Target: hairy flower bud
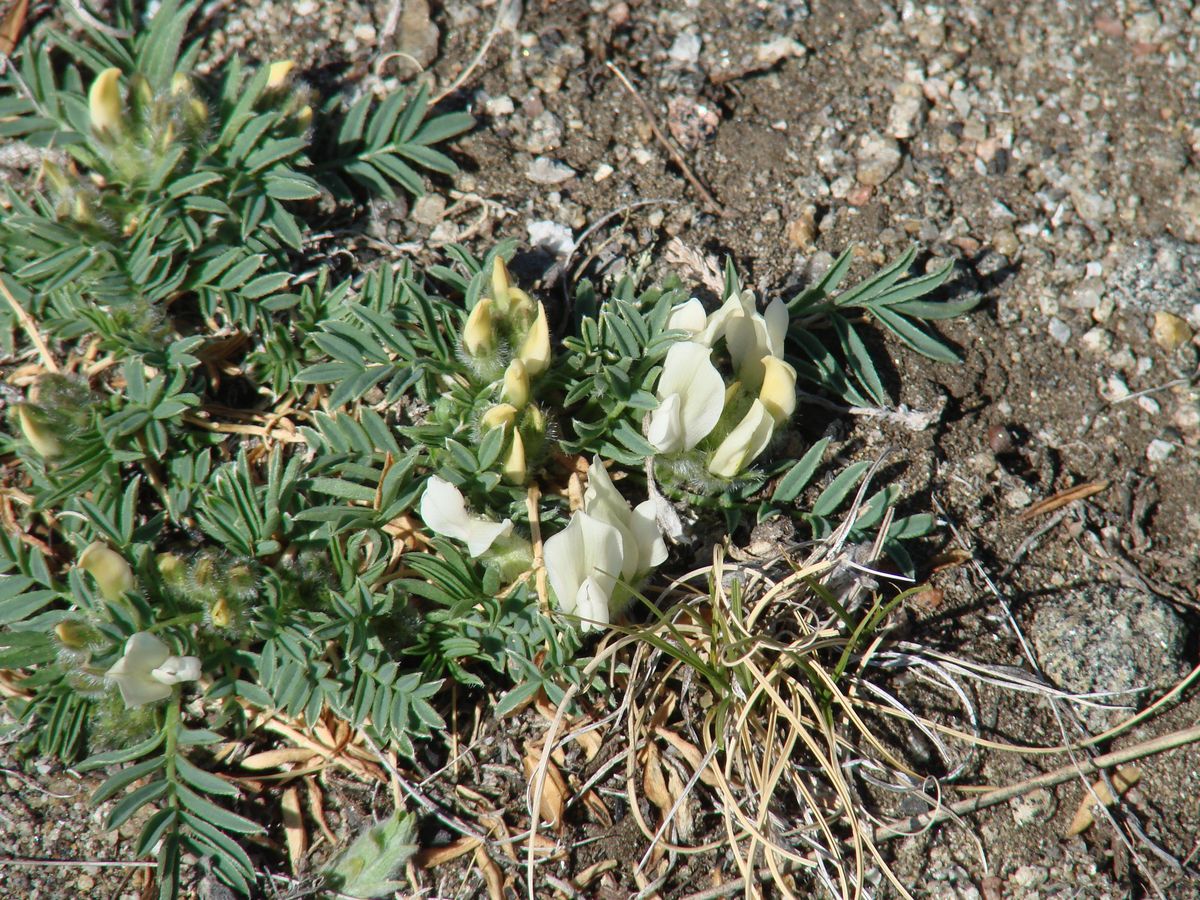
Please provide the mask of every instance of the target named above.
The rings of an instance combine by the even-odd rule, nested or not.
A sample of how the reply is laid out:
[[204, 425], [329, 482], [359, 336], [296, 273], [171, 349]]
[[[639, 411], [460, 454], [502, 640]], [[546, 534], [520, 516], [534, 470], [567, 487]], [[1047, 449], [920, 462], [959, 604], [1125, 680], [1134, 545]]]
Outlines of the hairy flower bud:
[[132, 569], [123, 556], [103, 543], [98, 541], [89, 545], [78, 558], [78, 566], [91, 574], [104, 598], [110, 602], [120, 600], [126, 592], [134, 589], [135, 583]]
[[509, 451], [504, 461], [502, 473], [504, 480], [512, 484], [523, 484], [527, 476], [524, 442], [519, 431], [513, 429], [512, 440]]
[[22, 433], [29, 445], [37, 454], [45, 459], [52, 459], [61, 455], [64, 450], [58, 434], [35, 408], [23, 404], [17, 408], [17, 420]]
[[494, 406], [485, 412], [481, 419], [481, 427], [485, 432], [496, 428], [500, 428], [513, 424], [517, 411], [515, 407], [507, 403], [502, 403]]
[[89, 111], [92, 127], [98, 135], [110, 138], [118, 136], [124, 129], [124, 116], [120, 82], [121, 70], [114, 67], [105, 70], [99, 74], [93, 82], [89, 92]]
[[290, 60], [284, 60], [275, 62], [270, 64], [269, 69], [268, 81], [266, 86], [267, 90], [274, 90], [283, 86], [287, 81], [292, 71], [295, 67], [295, 62]]
[[546, 371], [549, 367], [551, 356], [551, 349], [548, 323], [544, 305], [538, 302], [536, 316], [525, 337], [518, 356], [525, 366], [530, 377], [536, 377]]
[[501, 396], [502, 400], [519, 410], [524, 408], [528, 404], [530, 397], [530, 380], [526, 364], [518, 358], [511, 361], [505, 372]]
[[490, 354], [494, 347], [495, 339], [492, 311], [492, 301], [488, 298], [481, 298], [470, 313], [464, 327], [462, 339], [463, 347], [468, 354], [473, 357], [478, 357]]

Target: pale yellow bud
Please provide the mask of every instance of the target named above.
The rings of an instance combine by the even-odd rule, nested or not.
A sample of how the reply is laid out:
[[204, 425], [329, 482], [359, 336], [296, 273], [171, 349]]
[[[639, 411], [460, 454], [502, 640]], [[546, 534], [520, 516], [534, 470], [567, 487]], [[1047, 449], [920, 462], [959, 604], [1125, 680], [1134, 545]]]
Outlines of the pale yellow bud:
[[490, 353], [494, 345], [494, 334], [492, 314], [492, 301], [488, 298], [481, 298], [476, 304], [469, 315], [463, 331], [463, 347], [470, 356], [476, 357]]
[[277, 89], [285, 84], [295, 66], [294, 61], [287, 60], [272, 63], [269, 68], [269, 72], [267, 84], [267, 90], [273, 90]]
[[514, 422], [517, 411], [515, 407], [507, 403], [501, 403], [490, 408], [481, 418], [481, 426], [484, 431], [488, 431], [510, 425]]
[[78, 560], [78, 566], [91, 574], [104, 598], [110, 601], [120, 600], [124, 593], [133, 589], [135, 583], [132, 569], [123, 556], [101, 542], [93, 542], [83, 551]]
[[207, 122], [209, 112], [207, 107], [201, 99], [193, 97], [189, 100], [186, 110], [186, 116], [188, 121], [191, 126], [196, 127], [202, 125]]
[[18, 423], [26, 440], [34, 451], [43, 458], [50, 459], [61, 455], [64, 450], [58, 436], [53, 429], [39, 419], [36, 413], [32, 412], [29, 407], [22, 405], [17, 410]]
[[797, 374], [794, 368], [784, 360], [769, 355], [763, 357], [764, 376], [759, 398], [776, 423], [780, 425], [790, 419], [796, 407], [796, 388]]
[[501, 309], [506, 309], [508, 304], [511, 281], [503, 259], [498, 256], [494, 259], [492, 274], [492, 296]]
[[539, 438], [544, 437], [546, 429], [546, 421], [545, 416], [541, 410], [536, 405], [530, 405], [526, 413], [525, 422], [523, 429], [527, 434]]
[[550, 335], [544, 306], [540, 301], [537, 305], [537, 315], [529, 329], [517, 357], [525, 364], [529, 377], [536, 377], [548, 369], [551, 357]]
[[212, 623], [216, 628], [223, 629], [230, 627], [234, 619], [234, 614], [226, 598], [222, 596], [214, 603], [210, 610], [210, 615]]
[[508, 315], [518, 320], [528, 319], [534, 313], [535, 301], [523, 290], [517, 287], [510, 287], [508, 294]]
[[73, 650], [80, 650], [87, 646], [90, 635], [90, 630], [78, 622], [70, 620], [64, 620], [54, 627], [54, 632], [64, 647]]
[[523, 484], [526, 479], [526, 463], [524, 443], [519, 431], [514, 429], [512, 436], [512, 442], [508, 453], [504, 461], [502, 473], [504, 480], [512, 484]]
[[86, 197], [82, 194], [76, 194], [73, 201], [71, 216], [74, 221], [81, 224], [90, 224], [94, 222], [94, 217], [90, 206]]
[[178, 583], [186, 574], [186, 565], [183, 559], [174, 553], [165, 552], [157, 555], [156, 560], [157, 569], [165, 581], [172, 583]]
[[96, 77], [89, 91], [89, 111], [92, 127], [100, 135], [109, 137], [119, 135], [123, 130], [124, 119], [120, 80], [121, 74], [120, 69], [114, 67], [105, 70]]
[[521, 359], [513, 359], [510, 363], [505, 372], [501, 396], [503, 400], [518, 409], [522, 409], [528, 404], [530, 397], [530, 381], [526, 366]]
[[172, 77], [170, 84], [170, 92], [172, 96], [189, 95], [193, 93], [192, 83], [189, 77], [185, 74], [181, 72], [177, 72]]
[[313, 111], [310, 105], [306, 104], [295, 113], [295, 120], [300, 129], [305, 130], [310, 127], [313, 119]]

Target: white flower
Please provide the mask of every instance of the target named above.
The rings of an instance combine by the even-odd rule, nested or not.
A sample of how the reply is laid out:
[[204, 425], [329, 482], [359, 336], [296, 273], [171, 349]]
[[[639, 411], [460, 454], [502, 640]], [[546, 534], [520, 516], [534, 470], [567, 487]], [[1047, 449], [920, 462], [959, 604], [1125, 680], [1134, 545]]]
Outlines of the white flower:
[[546, 540], [542, 551], [549, 581], [562, 612], [580, 617], [583, 632], [596, 629], [610, 622], [610, 601], [623, 567], [621, 534], [617, 528], [579, 510], [572, 517], [566, 528]]
[[655, 503], [649, 499], [632, 508], [613, 485], [599, 456], [594, 456], [588, 475], [588, 488], [584, 495], [583, 512], [613, 527], [620, 533], [622, 558], [621, 579], [631, 586], [648, 572], [666, 559], [667, 549], [656, 520]]
[[718, 447], [708, 464], [708, 469], [712, 474], [725, 478], [734, 478], [765, 449], [773, 433], [775, 421], [767, 407], [756, 398], [740, 423], [730, 432]]
[[437, 476], [430, 476], [421, 500], [420, 515], [426, 525], [437, 534], [459, 540], [467, 545], [469, 554], [473, 557], [481, 556], [498, 538], [511, 534], [513, 524], [508, 518], [499, 523], [468, 514], [464, 497], [456, 487]]
[[127, 708], [133, 708], [168, 698], [172, 692], [172, 686], [181, 682], [198, 680], [201, 673], [200, 659], [189, 656], [172, 656], [167, 645], [151, 633], [139, 632], [130, 637], [126, 644], [124, 655], [106, 672], [106, 677], [115, 682], [120, 691]]
[[748, 390], [756, 391], [762, 383], [764, 375], [763, 357], [768, 356], [782, 360], [789, 318], [786, 305], [779, 298], [769, 304], [764, 314], [759, 314], [754, 307], [753, 293], [746, 291], [740, 296], [740, 309], [731, 313], [724, 323], [724, 333], [728, 350], [739, 379]]
[[796, 390], [797, 374], [793, 366], [781, 359], [771, 356], [763, 356], [764, 375], [759, 394], [759, 398], [775, 420], [776, 425], [780, 425], [791, 418], [796, 406]]
[[687, 331], [694, 336], [703, 332], [707, 324], [707, 317], [702, 302], [696, 297], [673, 307], [667, 323], [667, 329]]
[[663, 454], [691, 450], [712, 431], [720, 418], [725, 386], [720, 374], [711, 362], [711, 351], [709, 347], [693, 341], [680, 341], [671, 346], [667, 353], [656, 391], [660, 406], [651, 414], [646, 433], [648, 441]]

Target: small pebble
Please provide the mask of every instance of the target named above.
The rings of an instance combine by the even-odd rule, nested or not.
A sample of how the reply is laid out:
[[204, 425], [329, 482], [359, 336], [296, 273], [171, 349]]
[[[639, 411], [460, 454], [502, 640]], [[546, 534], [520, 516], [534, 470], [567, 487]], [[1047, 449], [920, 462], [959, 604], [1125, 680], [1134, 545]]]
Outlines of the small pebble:
[[606, 163], [602, 163], [597, 167], [592, 176], [593, 180], [596, 182], [601, 182], [610, 177], [615, 171], [613, 167]]
[[902, 155], [896, 140], [888, 136], [873, 131], [863, 135], [860, 139], [856, 156], [857, 168], [856, 172], [859, 182], [866, 185], [876, 186], [882, 184], [900, 165]]
[[1146, 457], [1149, 462], [1163, 462], [1171, 456], [1175, 449], [1175, 445], [1170, 442], [1159, 439], [1155, 439], [1150, 442], [1146, 449]]
[[1154, 315], [1152, 333], [1154, 341], [1167, 352], [1172, 352], [1192, 340], [1193, 332], [1186, 320], [1175, 314], [1163, 311], [1157, 311]]
[[1051, 337], [1059, 344], [1064, 346], [1070, 342], [1072, 336], [1072, 332], [1069, 325], [1057, 317], [1052, 317], [1048, 324], [1048, 330]]
[[532, 161], [526, 171], [526, 177], [531, 181], [541, 184], [560, 184], [576, 176], [575, 170], [563, 162], [546, 157], [540, 156]]

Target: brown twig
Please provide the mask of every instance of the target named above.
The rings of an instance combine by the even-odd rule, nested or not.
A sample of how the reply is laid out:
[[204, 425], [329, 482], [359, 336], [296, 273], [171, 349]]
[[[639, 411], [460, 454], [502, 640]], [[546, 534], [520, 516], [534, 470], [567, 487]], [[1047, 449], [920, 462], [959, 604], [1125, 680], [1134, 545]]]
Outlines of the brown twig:
[[685, 178], [701, 196], [708, 212], [724, 218], [728, 214], [709, 189], [690, 168], [682, 154], [661, 130], [658, 125], [654, 111], [620, 69], [612, 62], [604, 63], [614, 74], [639, 105], [654, 135], [680, 169]]
[[24, 330], [37, 350], [45, 368], [51, 372], [58, 374], [61, 370], [49, 348], [43, 340], [33, 319], [15, 298], [2, 278], [0, 278], [0, 290], [18, 318]]

